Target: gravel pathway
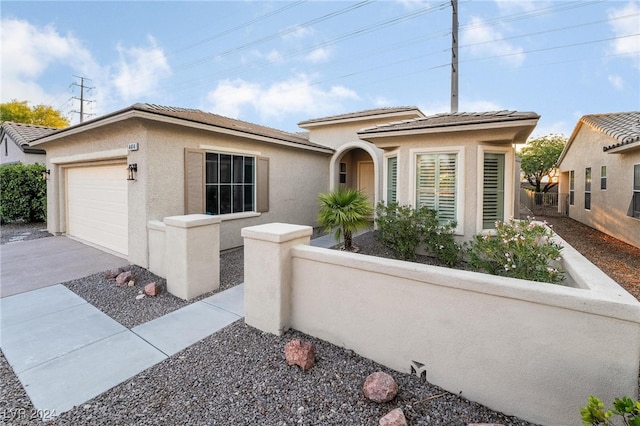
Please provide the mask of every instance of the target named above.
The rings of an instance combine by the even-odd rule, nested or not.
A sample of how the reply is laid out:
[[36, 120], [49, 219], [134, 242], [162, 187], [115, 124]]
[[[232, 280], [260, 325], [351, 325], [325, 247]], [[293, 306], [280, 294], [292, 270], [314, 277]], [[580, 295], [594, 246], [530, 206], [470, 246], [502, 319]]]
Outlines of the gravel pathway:
[[[122, 424], [153, 425], [158, 424], [233, 425], [377, 425], [380, 417], [397, 407], [402, 407], [410, 425], [466, 425], [474, 422], [497, 423], [508, 425], [530, 425], [520, 419], [508, 417], [422, 381], [417, 377], [392, 371], [354, 353], [292, 330], [280, 337], [262, 333], [238, 321], [233, 324], [78, 407], [62, 414], [49, 424], [60, 425], [107, 425]], [[156, 280], [163, 286], [167, 283], [142, 268], [131, 266], [137, 281], [135, 287], [118, 288], [101, 273], [64, 284], [72, 290], [127, 327], [132, 327], [189, 304], [165, 292], [156, 298], [134, 299], [144, 284]], [[18, 413], [30, 413], [33, 406], [3, 355], [0, 359], [0, 424], [33, 425], [42, 424], [38, 419], [10, 419]], [[400, 388], [398, 396], [388, 404], [376, 404], [364, 398], [361, 388], [367, 374], [381, 370], [393, 375]], [[317, 365], [306, 373], [285, 363], [283, 346], [293, 337], [315, 344]], [[238, 249], [221, 253], [221, 289], [229, 288], [243, 281], [243, 250]], [[363, 253], [393, 257], [377, 245], [371, 233], [355, 238], [354, 244], [361, 247]], [[628, 289], [635, 290], [634, 277], [640, 277], [637, 252], [622, 245], [632, 269]], [[582, 252], [578, 239], [594, 236], [578, 227], [573, 240], [561, 232], [562, 223], [560, 219], [555, 225], [557, 233]], [[616, 271], [598, 265], [611, 276]], [[428, 257], [423, 262], [432, 262]]]

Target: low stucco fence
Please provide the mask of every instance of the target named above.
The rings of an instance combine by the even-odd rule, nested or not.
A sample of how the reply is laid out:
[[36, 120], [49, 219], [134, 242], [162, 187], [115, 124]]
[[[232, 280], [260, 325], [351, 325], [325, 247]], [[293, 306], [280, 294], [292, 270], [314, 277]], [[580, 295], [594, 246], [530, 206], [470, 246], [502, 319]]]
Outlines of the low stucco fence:
[[610, 403], [617, 396], [637, 397], [640, 356], [640, 303], [566, 243], [563, 252], [564, 266], [573, 276], [574, 288], [368, 256], [308, 246], [312, 228], [285, 224], [269, 224], [242, 229], [245, 245], [245, 322], [268, 333], [281, 334], [289, 327], [346, 348], [400, 372], [415, 373], [431, 383], [496, 410], [541, 424], [558, 425], [580, 425], [579, 407], [586, 405], [590, 393]]
[[167, 291], [180, 298], [189, 300], [219, 288], [220, 280], [220, 219], [215, 216], [199, 214], [166, 217], [161, 221], [149, 221], [147, 225], [149, 254], [149, 270], [155, 274], [167, 279]]

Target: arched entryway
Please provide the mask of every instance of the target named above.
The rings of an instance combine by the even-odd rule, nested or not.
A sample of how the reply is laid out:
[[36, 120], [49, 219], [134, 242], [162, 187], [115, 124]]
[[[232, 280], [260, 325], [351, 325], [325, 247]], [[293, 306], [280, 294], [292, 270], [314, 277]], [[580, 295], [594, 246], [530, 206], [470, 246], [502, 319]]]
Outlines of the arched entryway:
[[331, 190], [343, 185], [349, 188], [360, 189], [367, 195], [373, 208], [380, 199], [381, 183], [381, 168], [383, 151], [371, 144], [361, 141], [348, 143], [338, 148], [336, 152], [332, 158], [330, 170], [331, 182]]

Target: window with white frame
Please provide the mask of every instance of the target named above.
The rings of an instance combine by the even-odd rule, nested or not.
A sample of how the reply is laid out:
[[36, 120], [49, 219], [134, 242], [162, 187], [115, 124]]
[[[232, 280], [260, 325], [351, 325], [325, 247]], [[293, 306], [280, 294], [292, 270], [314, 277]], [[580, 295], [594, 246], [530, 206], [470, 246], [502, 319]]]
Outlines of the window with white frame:
[[633, 186], [632, 212], [632, 217], [637, 218], [635, 219], [640, 219], [640, 164], [634, 165]]
[[416, 207], [420, 207], [425, 206], [438, 212], [439, 219], [443, 222], [458, 221], [457, 213], [457, 196], [458, 154], [454, 153], [425, 153], [416, 156]]
[[574, 205], [575, 197], [575, 171], [571, 169], [569, 177], [569, 203], [570, 205]]
[[387, 157], [387, 183], [386, 204], [397, 203], [397, 156]]
[[589, 167], [585, 169], [585, 192], [584, 207], [587, 211], [591, 209], [591, 168]]
[[255, 157], [249, 156], [207, 152], [206, 156], [205, 205], [205, 213], [215, 215], [254, 211], [255, 207]]
[[482, 217], [483, 229], [490, 229], [495, 228], [495, 221], [504, 221], [505, 185], [505, 154], [501, 153], [484, 153], [483, 182], [483, 194]]
[[600, 181], [600, 189], [602, 190], [606, 190], [607, 188], [607, 167], [605, 166], [601, 166]]

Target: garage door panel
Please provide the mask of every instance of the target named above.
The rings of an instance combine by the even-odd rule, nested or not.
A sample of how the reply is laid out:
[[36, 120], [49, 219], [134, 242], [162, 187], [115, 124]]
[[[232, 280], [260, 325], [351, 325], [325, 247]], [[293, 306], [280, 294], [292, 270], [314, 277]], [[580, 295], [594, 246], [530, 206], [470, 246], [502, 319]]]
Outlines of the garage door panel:
[[67, 169], [67, 233], [73, 236], [126, 255], [128, 251], [128, 184], [125, 164], [115, 164], [117, 165], [98, 166], [71, 168]]

